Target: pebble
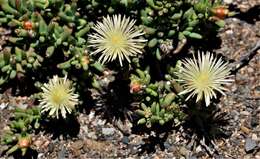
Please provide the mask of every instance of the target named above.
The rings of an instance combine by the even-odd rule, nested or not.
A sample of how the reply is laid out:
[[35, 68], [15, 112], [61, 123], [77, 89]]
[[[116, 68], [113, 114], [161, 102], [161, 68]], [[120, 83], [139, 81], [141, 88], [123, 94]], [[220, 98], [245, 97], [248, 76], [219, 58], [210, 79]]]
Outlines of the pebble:
[[259, 120], [257, 116], [253, 115], [252, 116], [250, 121], [250, 125], [253, 127], [255, 127], [259, 124]]
[[229, 4], [230, 4], [234, 1], [232, 0], [224, 0], [224, 3]]
[[202, 147], [200, 145], [196, 148], [195, 152], [196, 150], [196, 153], [198, 153], [202, 151]]
[[90, 121], [92, 121], [93, 118], [94, 120], [95, 115], [94, 111], [91, 111], [88, 116]]
[[48, 150], [49, 152], [53, 152], [55, 147], [56, 146], [52, 143], [49, 143], [48, 146]]
[[115, 130], [114, 128], [102, 128], [102, 134], [107, 135], [105, 136], [110, 136], [114, 134]]
[[252, 140], [251, 138], [247, 138], [245, 142], [245, 151], [248, 153], [252, 152], [255, 148], [257, 146], [256, 141]]
[[2, 110], [6, 108], [8, 105], [8, 103], [1, 103], [0, 106], [1, 111]]
[[64, 146], [63, 145], [61, 149], [58, 153], [58, 159], [64, 159], [66, 155], [66, 150]]
[[8, 151], [8, 146], [6, 145], [1, 145], [0, 148], [0, 155], [4, 154], [2, 153], [5, 152], [7, 149]]
[[129, 144], [129, 138], [127, 136], [123, 136], [122, 141], [124, 144]]
[[247, 155], [243, 156], [243, 159], [252, 159], [252, 156], [250, 155]]
[[257, 135], [253, 133], [252, 136], [252, 140], [258, 141], [256, 140], [258, 140]]
[[164, 144], [165, 149], [169, 149], [171, 146], [169, 143], [169, 142], [166, 141]]
[[249, 73], [253, 73], [254, 71], [254, 69], [250, 67], [248, 67], [247, 70]]
[[240, 114], [241, 115], [249, 116], [250, 114], [250, 112], [246, 111], [241, 111]]
[[84, 144], [82, 140], [79, 140], [77, 141], [73, 143], [72, 142], [71, 148], [78, 150], [80, 150], [83, 146]]
[[183, 156], [187, 156], [189, 152], [188, 151], [185, 147], [182, 146], [179, 150], [179, 153]]
[[36, 140], [36, 142], [35, 140], [33, 144], [38, 148], [40, 148], [42, 145], [44, 141], [42, 140]]
[[85, 132], [83, 133], [88, 134], [88, 126], [86, 125], [82, 126], [81, 129]]
[[104, 125], [106, 121], [99, 119], [98, 119], [96, 123], [96, 126], [103, 126]]
[[197, 157], [195, 156], [191, 156], [186, 159], [197, 159]]
[[44, 159], [44, 153], [40, 153], [37, 155], [37, 159]]
[[90, 132], [87, 134], [88, 138], [95, 139], [97, 139], [97, 137], [95, 133], [96, 132]]
[[41, 146], [41, 148], [45, 148], [44, 149], [50, 146], [54, 146], [54, 143], [50, 143], [50, 141], [49, 140], [45, 140]]
[[242, 132], [247, 133], [245, 134], [249, 134], [251, 130], [248, 128], [242, 125], [240, 128]]
[[153, 157], [153, 159], [160, 159], [160, 157], [156, 155], [156, 156]]
[[227, 30], [226, 33], [231, 35], [232, 33], [233, 35], [233, 31], [231, 30]]

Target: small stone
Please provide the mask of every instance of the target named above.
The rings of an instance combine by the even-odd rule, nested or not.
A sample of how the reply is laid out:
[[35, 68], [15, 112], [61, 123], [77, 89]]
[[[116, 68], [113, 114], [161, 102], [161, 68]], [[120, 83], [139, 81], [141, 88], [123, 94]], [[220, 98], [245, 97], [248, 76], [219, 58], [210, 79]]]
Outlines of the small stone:
[[256, 115], [255, 117], [254, 114], [251, 118], [250, 124], [252, 127], [256, 127], [259, 123], [259, 121]]
[[[81, 151], [79, 150], [73, 150], [72, 152], [74, 156], [75, 157], [79, 157], [81, 155]], [[62, 157], [62, 159], [63, 159], [63, 158]]]
[[232, 0], [224, 0], [224, 3], [229, 4], [230, 4], [234, 1]]
[[8, 105], [8, 103], [1, 103], [0, 106], [1, 111], [2, 110], [6, 108]]
[[247, 69], [249, 73], [253, 73], [254, 71], [254, 69], [250, 67]]
[[198, 153], [202, 151], [202, 147], [200, 145], [196, 148], [195, 152], [196, 150], [196, 153]]
[[246, 111], [242, 111], [241, 110], [240, 115], [249, 116], [250, 114], [250, 112]]
[[240, 128], [242, 132], [247, 133], [245, 134], [249, 134], [251, 130], [248, 128], [242, 125]]
[[243, 156], [243, 159], [252, 159], [252, 156], [248, 154], [248, 155]]
[[252, 140], [253, 140], [257, 141], [258, 139], [256, 134], [252, 134]]
[[[9, 147], [6, 145], [1, 145], [0, 148], [0, 155], [4, 154], [2, 153], [5, 152], [7, 150], [8, 150]], [[0, 156], [0, 158], [1, 158], [1, 157]]]
[[[48, 146], [48, 150], [49, 152], [53, 152], [54, 151], [55, 145], [53, 143], [49, 143]], [[42, 145], [45, 145], [46, 141], [45, 143]]]
[[115, 130], [114, 128], [102, 128], [102, 134], [107, 135], [105, 136], [110, 136], [114, 134]]
[[191, 156], [186, 159], [197, 159], [197, 157], [195, 156]]
[[83, 132], [87, 134], [88, 132], [88, 126], [84, 125], [86, 126], [83, 126], [80, 128], [84, 131]]
[[90, 132], [87, 134], [88, 138], [95, 139], [97, 139], [97, 137], [95, 133], [96, 132]]
[[188, 151], [185, 147], [181, 147], [179, 150], [179, 153], [183, 156], [187, 156], [189, 152]]
[[44, 153], [40, 153], [37, 155], [37, 159], [44, 159]]
[[71, 148], [73, 148], [75, 150], [80, 150], [83, 146], [84, 144], [82, 140], [79, 140], [77, 141], [73, 143], [72, 142]]
[[66, 155], [66, 150], [64, 146], [62, 146], [60, 151], [58, 153], [58, 159], [64, 159]]
[[44, 140], [43, 138], [43, 145], [42, 143], [41, 148], [45, 149], [46, 148], [50, 146], [51, 144], [51, 146], [55, 144], [49, 142], [51, 141], [48, 140]]
[[257, 146], [256, 141], [252, 140], [251, 138], [247, 138], [245, 142], [245, 151], [248, 153], [252, 152], [255, 148]]
[[100, 119], [98, 119], [96, 123], [97, 126], [103, 126], [105, 123], [105, 121]]
[[124, 144], [129, 144], [129, 138], [127, 136], [123, 136], [122, 141]]
[[33, 144], [39, 149], [42, 145], [44, 141], [42, 140], [36, 140], [36, 142], [35, 140]]
[[160, 157], [156, 155], [156, 156], [153, 157], [153, 159], [160, 159]]
[[164, 145], [165, 149], [168, 149], [172, 146], [168, 143], [170, 142], [165, 142]]
[[92, 111], [91, 111], [88, 116], [90, 121], [92, 121], [93, 118], [94, 120], [95, 113]]
[[227, 29], [226, 34], [231, 34], [229, 35], [233, 34], [233, 31], [232, 30], [228, 30]]
[[260, 92], [260, 86], [258, 86], [254, 89], [258, 92]]

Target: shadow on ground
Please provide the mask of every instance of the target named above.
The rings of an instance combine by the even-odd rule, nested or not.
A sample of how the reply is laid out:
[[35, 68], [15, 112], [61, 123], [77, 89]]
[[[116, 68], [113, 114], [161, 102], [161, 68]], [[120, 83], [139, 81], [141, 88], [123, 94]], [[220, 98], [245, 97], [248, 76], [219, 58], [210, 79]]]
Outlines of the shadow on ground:
[[76, 116], [72, 115], [68, 115], [66, 119], [61, 118], [57, 119], [49, 119], [45, 121], [42, 123], [41, 124], [45, 133], [52, 134], [52, 138], [55, 139], [59, 137], [59, 136], [63, 136], [64, 138], [75, 137], [79, 134], [80, 126], [79, 122], [78, 121]]

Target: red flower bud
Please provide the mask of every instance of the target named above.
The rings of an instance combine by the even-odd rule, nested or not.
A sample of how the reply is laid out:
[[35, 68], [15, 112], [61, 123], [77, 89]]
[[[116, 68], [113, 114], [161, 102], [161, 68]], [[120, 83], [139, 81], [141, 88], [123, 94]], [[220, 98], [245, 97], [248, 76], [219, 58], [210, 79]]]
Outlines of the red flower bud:
[[31, 138], [29, 137], [22, 137], [24, 138], [20, 138], [18, 142], [19, 149], [20, 148], [26, 148], [30, 147], [31, 143]]
[[220, 7], [213, 8], [212, 11], [212, 12], [214, 15], [215, 16], [220, 19], [224, 19], [227, 15], [228, 17], [229, 11], [226, 7], [222, 6], [218, 6]]
[[130, 84], [130, 89], [131, 93], [138, 93], [141, 89], [141, 84], [140, 84], [137, 82]]
[[23, 24], [24, 29], [29, 30], [30, 30], [34, 27], [33, 26], [31, 21], [25, 21]]

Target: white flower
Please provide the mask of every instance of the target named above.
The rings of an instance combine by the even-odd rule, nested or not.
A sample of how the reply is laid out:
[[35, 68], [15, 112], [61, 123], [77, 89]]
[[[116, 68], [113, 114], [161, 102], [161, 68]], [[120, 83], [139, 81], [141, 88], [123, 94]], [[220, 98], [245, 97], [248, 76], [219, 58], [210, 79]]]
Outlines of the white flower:
[[113, 15], [111, 18], [110, 16], [104, 17], [102, 22], [98, 22], [93, 28], [96, 32], [90, 35], [89, 36], [89, 40], [90, 46], [96, 50], [90, 54], [101, 54], [98, 61], [102, 61], [102, 63], [113, 61], [117, 58], [119, 61], [122, 67], [122, 62], [125, 58], [129, 63], [130, 61], [129, 57], [137, 55], [142, 53], [142, 49], [146, 40], [138, 38], [140, 36], [144, 34], [141, 30], [134, 29], [135, 20], [130, 20], [130, 18], [125, 18], [127, 17], [119, 15]]
[[40, 101], [40, 107], [42, 108], [42, 112], [48, 111], [50, 116], [56, 116], [56, 118], [59, 118], [59, 112], [61, 112], [62, 117], [66, 119], [66, 113], [70, 114], [75, 107], [78, 103], [78, 94], [74, 94], [74, 89], [72, 85], [72, 82], [68, 80], [66, 76], [63, 78], [59, 78], [58, 76], [54, 76], [53, 78], [49, 80], [49, 82], [44, 84], [42, 88], [42, 98]]
[[210, 103], [210, 99], [213, 97], [216, 98], [216, 93], [215, 91], [219, 92], [224, 95], [225, 95], [224, 90], [228, 90], [221, 85], [227, 84], [233, 81], [234, 80], [228, 79], [230, 76], [230, 68], [228, 67], [228, 63], [224, 62], [221, 58], [217, 58], [212, 55], [211, 53], [207, 52], [206, 54], [202, 53], [198, 53], [198, 59], [196, 59], [193, 55], [193, 59], [186, 59], [182, 61], [183, 67], [180, 67], [180, 71], [178, 73], [179, 81], [183, 84], [184, 88], [184, 91], [180, 92], [180, 94], [189, 94], [186, 100], [196, 95], [197, 95], [196, 102], [200, 100], [204, 99], [207, 107]]

